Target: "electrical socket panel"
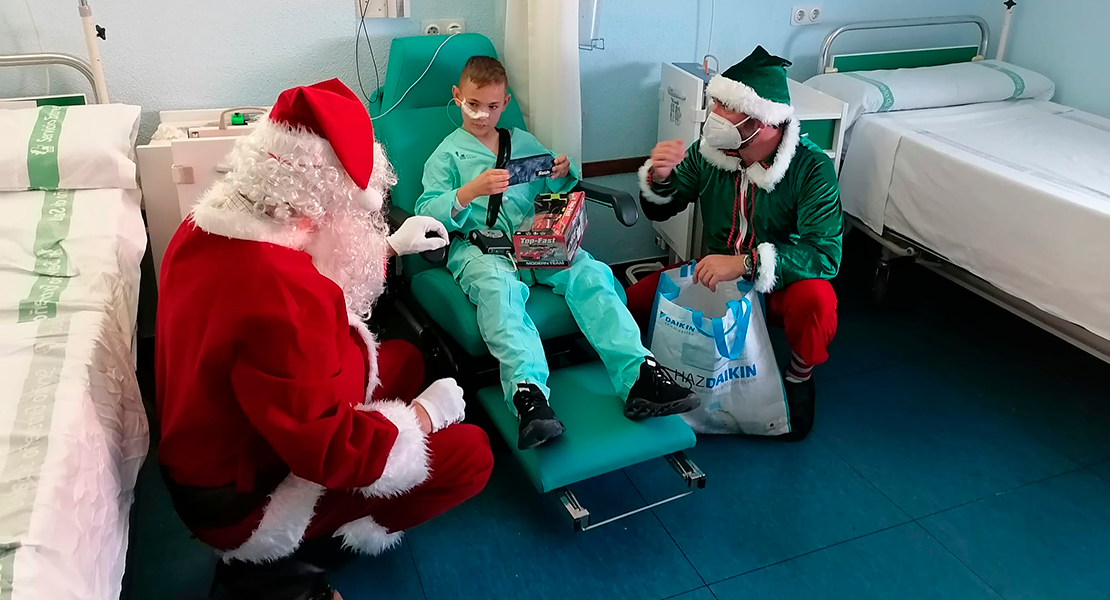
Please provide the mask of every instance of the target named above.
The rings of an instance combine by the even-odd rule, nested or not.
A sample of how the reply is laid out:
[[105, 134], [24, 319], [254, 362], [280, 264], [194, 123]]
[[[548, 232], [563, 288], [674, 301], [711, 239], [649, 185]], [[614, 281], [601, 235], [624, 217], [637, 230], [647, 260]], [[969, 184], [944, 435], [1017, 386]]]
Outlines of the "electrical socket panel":
[[820, 23], [824, 15], [822, 5], [800, 5], [792, 7], [790, 18], [790, 22], [792, 26], [805, 26]]
[[452, 19], [439, 19], [423, 21], [421, 31], [422, 35], [447, 35], [459, 33], [465, 33], [465, 20], [460, 18]]
[[356, 9], [358, 17], [373, 18], [407, 18], [411, 17], [411, 9], [410, 0], [356, 0]]

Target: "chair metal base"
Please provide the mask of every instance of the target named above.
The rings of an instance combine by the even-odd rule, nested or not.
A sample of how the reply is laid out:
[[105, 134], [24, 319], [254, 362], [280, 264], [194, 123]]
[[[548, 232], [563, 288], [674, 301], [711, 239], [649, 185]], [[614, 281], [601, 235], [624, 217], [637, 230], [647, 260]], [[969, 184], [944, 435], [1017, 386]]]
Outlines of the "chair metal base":
[[706, 475], [682, 452], [677, 452], [664, 457], [671, 466], [683, 479], [687, 485], [688, 491], [679, 494], [596, 523], [590, 523], [591, 513], [578, 500], [571, 490], [565, 487], [558, 491], [559, 499], [571, 520], [574, 531], [588, 531], [654, 508], [690, 495], [698, 489], [703, 489], [706, 484]]

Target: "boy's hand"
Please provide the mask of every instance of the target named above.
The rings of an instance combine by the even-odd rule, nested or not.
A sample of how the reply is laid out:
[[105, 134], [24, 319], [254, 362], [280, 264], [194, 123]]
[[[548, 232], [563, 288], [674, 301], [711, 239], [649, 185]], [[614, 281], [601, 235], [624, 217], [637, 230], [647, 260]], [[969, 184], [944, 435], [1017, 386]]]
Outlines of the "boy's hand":
[[569, 160], [565, 154], [561, 154], [554, 159], [553, 163], [552, 172], [549, 178], [556, 179], [565, 177], [569, 174], [570, 168], [570, 164]]
[[660, 142], [655, 146], [650, 155], [652, 163], [652, 174], [656, 181], [663, 181], [668, 178], [673, 170], [685, 157], [685, 149], [681, 140], [674, 140]]
[[489, 169], [478, 175], [475, 179], [461, 187], [457, 193], [457, 198], [461, 206], [465, 207], [475, 199], [479, 197], [502, 193], [507, 190], [510, 177], [509, 171], [503, 169]]

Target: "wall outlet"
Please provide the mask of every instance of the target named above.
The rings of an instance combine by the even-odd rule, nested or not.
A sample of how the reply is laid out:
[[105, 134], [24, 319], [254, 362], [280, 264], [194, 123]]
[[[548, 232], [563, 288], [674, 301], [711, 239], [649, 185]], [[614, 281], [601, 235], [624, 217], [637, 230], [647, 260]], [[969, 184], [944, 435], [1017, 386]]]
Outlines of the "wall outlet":
[[820, 23], [823, 17], [823, 6], [819, 5], [802, 5], [798, 6], [794, 6], [791, 11], [790, 20], [792, 26], [802, 26]]
[[460, 18], [455, 18], [451, 19], [440, 19], [423, 21], [421, 31], [423, 35], [447, 35], [461, 33], [465, 33], [465, 20]]
[[356, 0], [356, 9], [358, 17], [375, 18], [407, 18], [411, 16], [411, 11], [410, 0]]

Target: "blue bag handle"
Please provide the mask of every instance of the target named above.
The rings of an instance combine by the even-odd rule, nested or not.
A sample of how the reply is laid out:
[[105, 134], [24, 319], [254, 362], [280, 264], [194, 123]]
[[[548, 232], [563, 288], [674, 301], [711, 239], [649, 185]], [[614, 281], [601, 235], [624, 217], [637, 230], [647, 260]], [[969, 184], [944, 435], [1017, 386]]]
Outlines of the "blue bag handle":
[[[725, 304], [727, 309], [733, 313], [734, 325], [726, 331], [720, 318], [712, 318], [712, 331], [706, 330], [704, 324], [705, 319], [702, 311], [685, 308], [690, 313], [694, 328], [704, 336], [714, 339], [720, 356], [732, 360], [738, 359], [744, 348], [752, 310], [750, 299], [746, 296], [738, 300], [731, 300]], [[664, 274], [660, 278], [657, 288], [657, 296], [672, 302], [676, 301], [682, 290], [669, 275]], [[691, 277], [696, 266], [696, 260], [691, 260], [680, 267], [679, 277]], [[728, 347], [727, 336], [735, 331], [738, 339], [732, 348]], [[742, 285], [747, 282], [737, 282], [738, 290], [744, 291]], [[654, 326], [654, 318], [651, 325]]]
[[[739, 300], [731, 300], [726, 305], [728, 310], [733, 313], [734, 323], [728, 330], [724, 329], [723, 320], [719, 318], [710, 319], [712, 331], [707, 331], [704, 326], [704, 317], [701, 311], [691, 311], [693, 326], [698, 332], [707, 337], [714, 339], [719, 355], [730, 360], [737, 360], [743, 351], [750, 323], [752, 308], [750, 300], [745, 297]], [[726, 338], [730, 334], [735, 334], [736, 338], [735, 342], [730, 349]]]

